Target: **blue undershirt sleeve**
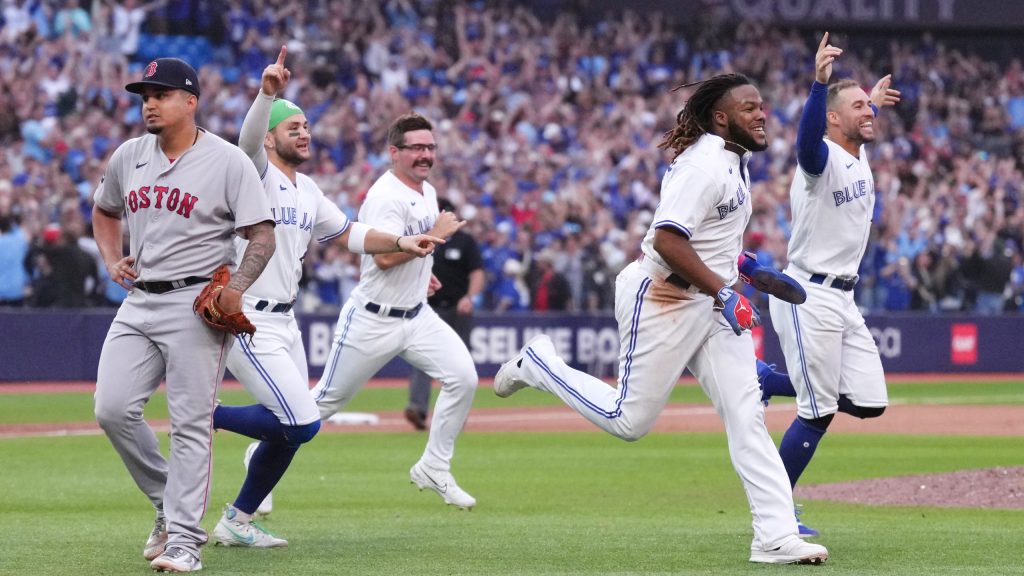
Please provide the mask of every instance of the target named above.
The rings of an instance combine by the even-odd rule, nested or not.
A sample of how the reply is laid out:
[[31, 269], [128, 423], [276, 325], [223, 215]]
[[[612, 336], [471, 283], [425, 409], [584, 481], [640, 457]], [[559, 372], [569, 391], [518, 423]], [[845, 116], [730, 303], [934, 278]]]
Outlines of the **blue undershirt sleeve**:
[[798, 163], [803, 170], [809, 174], [816, 176], [822, 174], [825, 168], [828, 156], [828, 147], [823, 140], [826, 130], [826, 103], [828, 90], [827, 85], [815, 81], [812, 85], [800, 119], [796, 143]]

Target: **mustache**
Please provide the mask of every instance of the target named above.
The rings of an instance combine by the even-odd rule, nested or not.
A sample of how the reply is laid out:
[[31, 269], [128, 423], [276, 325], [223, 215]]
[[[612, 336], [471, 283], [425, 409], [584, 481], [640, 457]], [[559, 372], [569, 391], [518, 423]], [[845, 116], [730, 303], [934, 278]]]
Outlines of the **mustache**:
[[433, 161], [426, 159], [422, 159], [424, 160], [419, 160], [414, 163], [413, 165], [414, 167], [423, 166], [430, 168], [432, 168], [433, 164]]

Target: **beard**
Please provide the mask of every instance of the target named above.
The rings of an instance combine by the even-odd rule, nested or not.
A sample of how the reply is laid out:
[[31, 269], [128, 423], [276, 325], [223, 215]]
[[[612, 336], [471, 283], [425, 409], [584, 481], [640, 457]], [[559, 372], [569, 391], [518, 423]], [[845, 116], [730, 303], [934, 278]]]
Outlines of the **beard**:
[[278, 142], [275, 149], [279, 158], [291, 166], [296, 167], [308, 160], [300, 154], [294, 147], [288, 148], [290, 147], [281, 146]]
[[752, 152], [758, 152], [766, 150], [768, 146], [767, 136], [764, 142], [759, 142], [751, 132], [741, 127], [731, 119], [729, 119], [728, 126], [728, 140], [733, 142]]
[[164, 128], [163, 126], [147, 126], [146, 128], [147, 132], [154, 135], [158, 135], [161, 134]]

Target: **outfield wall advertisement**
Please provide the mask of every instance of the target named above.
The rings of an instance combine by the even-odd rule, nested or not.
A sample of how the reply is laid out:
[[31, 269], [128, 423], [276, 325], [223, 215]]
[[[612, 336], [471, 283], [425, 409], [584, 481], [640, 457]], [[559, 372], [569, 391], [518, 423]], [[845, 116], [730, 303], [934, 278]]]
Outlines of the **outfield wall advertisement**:
[[[868, 326], [878, 346], [886, 371], [893, 372], [1024, 372], [1024, 349], [1020, 344], [1024, 316], [979, 317], [971, 316], [926, 316], [905, 314], [867, 317]], [[113, 316], [112, 310], [82, 312], [0, 311], [0, 381], [73, 380], [94, 380], [101, 346]], [[470, 349], [482, 377], [493, 376], [501, 362], [515, 354], [523, 343], [539, 332], [545, 332], [551, 337], [560, 353], [570, 364], [598, 376], [609, 377], [617, 373], [619, 337], [613, 318], [602, 315], [524, 315], [479, 315], [471, 336]], [[310, 315], [299, 317], [312, 377], [319, 376], [328, 358], [337, 317], [333, 315]], [[755, 344], [759, 354], [767, 361], [784, 365], [777, 338], [768, 322], [754, 331]], [[396, 360], [385, 366], [380, 375], [384, 377], [403, 377], [409, 369], [402, 360]]]

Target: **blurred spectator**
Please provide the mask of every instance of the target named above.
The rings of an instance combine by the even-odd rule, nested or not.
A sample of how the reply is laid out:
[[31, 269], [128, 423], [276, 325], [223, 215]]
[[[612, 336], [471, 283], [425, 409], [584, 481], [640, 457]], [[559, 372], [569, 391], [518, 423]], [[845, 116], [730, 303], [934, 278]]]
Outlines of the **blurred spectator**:
[[[386, 166], [384, 121], [411, 109], [438, 120], [435, 136], [446, 157], [433, 171], [439, 192], [478, 211], [474, 221], [489, 280], [483, 306], [497, 311], [529, 307], [520, 270], [552, 245], [557, 249], [547, 271], [566, 282], [566, 309], [610, 311], [615, 275], [634, 257], [658, 201], [659, 182], [668, 162], [655, 145], [685, 102], [689, 91], [670, 92], [670, 87], [722, 72], [743, 71], [761, 85], [770, 117], [771, 147], [751, 161], [753, 211], [747, 239], [756, 238], [758, 258], [784, 267], [790, 214], [788, 194], [797, 119], [807, 92], [806, 61], [812, 57], [817, 34], [749, 21], [726, 27], [699, 18], [674, 21], [665, 15], [624, 8], [600, 15], [566, 2], [559, 13], [532, 11], [545, 4], [416, 0], [230, 0], [223, 2], [72, 0], [63, 3], [3, 0], [0, 65], [0, 181], [11, 181], [11, 208], [33, 245], [40, 245], [41, 230], [59, 219], [58, 205], [72, 193], [87, 200], [115, 143], [131, 137], [140, 113], [139, 100], [123, 91], [157, 47], [196, 61], [204, 83], [203, 125], [229, 138], [236, 135], [264, 63], [287, 43], [297, 78], [285, 96], [302, 106], [312, 122], [314, 158], [308, 172], [350, 216], [359, 208], [359, 197]], [[885, 141], [869, 148], [876, 181], [875, 227], [855, 297], [869, 311], [900, 307], [942, 312], [974, 309], [982, 275], [972, 247], [984, 241], [982, 230], [997, 231], [1011, 261], [1022, 252], [1024, 220], [1024, 69], [1019, 55], [993, 60], [969, 51], [964, 38], [907, 33], [883, 43], [851, 34], [837, 75], [871, 83], [870, 73], [891, 72], [904, 101], [876, 119]], [[309, 309], [334, 305], [358, 275], [356, 262], [312, 246], [308, 255]], [[982, 298], [991, 311], [997, 303], [990, 286]]]
[[27, 233], [20, 227], [10, 215], [0, 212], [0, 306], [23, 306], [29, 283], [24, 263], [29, 250], [29, 241]]
[[535, 262], [536, 268], [532, 276], [531, 289], [531, 309], [535, 311], [565, 311], [570, 309], [571, 296], [569, 282], [562, 273], [555, 269], [557, 254], [550, 248], [541, 251], [536, 257]]
[[115, 2], [108, 0], [96, 0], [106, 3], [111, 6], [113, 18], [112, 34], [121, 53], [130, 57], [137, 52], [143, 24], [148, 13], [163, 7], [169, 0], [155, 0], [140, 6], [135, 0], [124, 0], [120, 2]]
[[963, 265], [963, 273], [966, 280], [971, 283], [975, 294], [975, 312], [985, 315], [998, 315], [1004, 310], [1006, 302], [1005, 294], [1007, 291], [1013, 266], [1012, 259], [1014, 253], [1011, 247], [1000, 239], [992, 231], [985, 231], [980, 242], [975, 244]]
[[35, 247], [29, 255], [33, 271], [30, 305], [37, 307], [84, 308], [92, 305], [92, 291], [98, 283], [95, 261], [90, 255], [79, 247], [77, 232], [54, 224], [47, 227], [40, 244]]

